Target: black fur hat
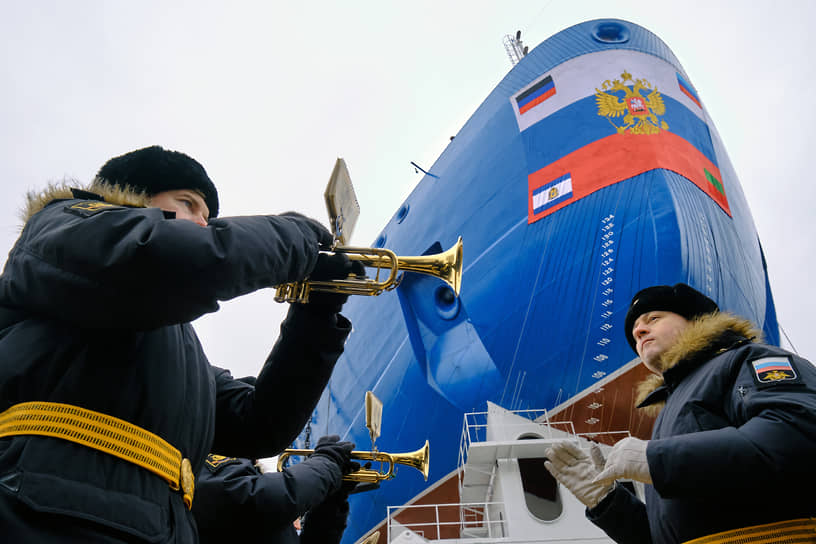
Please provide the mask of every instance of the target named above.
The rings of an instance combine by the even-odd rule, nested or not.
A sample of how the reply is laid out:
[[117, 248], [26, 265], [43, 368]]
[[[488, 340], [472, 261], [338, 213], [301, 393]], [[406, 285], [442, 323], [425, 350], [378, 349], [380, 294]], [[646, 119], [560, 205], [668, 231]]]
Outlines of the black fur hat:
[[633, 326], [638, 317], [645, 313], [652, 311], [669, 311], [680, 315], [689, 320], [704, 314], [715, 312], [719, 310], [717, 304], [708, 297], [684, 283], [678, 283], [673, 286], [662, 285], [645, 288], [634, 295], [625, 319], [625, 331], [626, 337], [632, 349], [636, 352], [636, 342], [633, 336]]
[[138, 191], [144, 191], [148, 196], [169, 190], [191, 189], [201, 191], [210, 213], [209, 218], [218, 217], [219, 205], [217, 190], [202, 165], [192, 158], [181, 152], [166, 150], [159, 146], [152, 146], [133, 151], [109, 160], [102, 166], [97, 174], [97, 179], [121, 187], [127, 186]]

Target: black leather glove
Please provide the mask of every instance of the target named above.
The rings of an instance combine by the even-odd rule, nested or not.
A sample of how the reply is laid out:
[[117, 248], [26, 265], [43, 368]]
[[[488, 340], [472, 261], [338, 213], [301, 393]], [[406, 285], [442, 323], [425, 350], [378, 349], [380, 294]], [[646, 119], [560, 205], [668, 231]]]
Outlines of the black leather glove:
[[330, 249], [334, 241], [334, 237], [330, 231], [323, 225], [319, 222], [296, 212], [291, 211], [280, 214], [279, 216], [293, 221], [305, 236], [311, 236], [315, 238], [320, 248], [326, 250]]
[[[350, 260], [347, 255], [340, 253], [327, 254], [322, 252], [318, 257], [318, 261], [309, 277], [310, 280], [322, 281], [347, 278], [351, 273], [361, 278], [365, 276], [365, 267], [359, 262]], [[350, 295], [313, 291], [309, 295], [309, 301], [307, 305], [310, 309], [327, 313], [339, 313]]]
[[350, 455], [356, 444], [346, 441], [339, 441], [339, 434], [320, 437], [312, 455], [322, 455], [328, 457], [340, 467], [341, 472], [344, 476], [355, 470], [354, 464], [359, 468], [359, 464], [351, 461]]

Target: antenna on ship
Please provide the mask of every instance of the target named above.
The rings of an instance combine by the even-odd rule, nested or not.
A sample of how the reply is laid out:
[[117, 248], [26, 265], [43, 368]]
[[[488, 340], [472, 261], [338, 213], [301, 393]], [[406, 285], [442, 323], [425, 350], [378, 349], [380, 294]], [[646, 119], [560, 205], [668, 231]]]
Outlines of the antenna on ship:
[[514, 36], [508, 34], [504, 36], [503, 43], [512, 65], [514, 66], [528, 53], [528, 47], [523, 45], [521, 38], [521, 32], [519, 29]]

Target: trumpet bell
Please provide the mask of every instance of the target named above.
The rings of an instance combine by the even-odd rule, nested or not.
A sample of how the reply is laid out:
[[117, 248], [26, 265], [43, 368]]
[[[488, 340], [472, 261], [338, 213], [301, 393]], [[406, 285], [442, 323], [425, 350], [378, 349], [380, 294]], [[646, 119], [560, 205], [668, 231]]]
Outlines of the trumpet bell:
[[393, 463], [410, 466], [418, 470], [423, 474], [425, 481], [428, 481], [429, 471], [429, 443], [427, 439], [424, 446], [414, 452], [401, 454], [392, 454]]
[[463, 246], [462, 239], [460, 236], [455, 245], [445, 252], [433, 255], [413, 257], [397, 257], [399, 270], [409, 271], [431, 275], [443, 280], [451, 287], [454, 292], [458, 297], [461, 286], [461, 274], [463, 255]]

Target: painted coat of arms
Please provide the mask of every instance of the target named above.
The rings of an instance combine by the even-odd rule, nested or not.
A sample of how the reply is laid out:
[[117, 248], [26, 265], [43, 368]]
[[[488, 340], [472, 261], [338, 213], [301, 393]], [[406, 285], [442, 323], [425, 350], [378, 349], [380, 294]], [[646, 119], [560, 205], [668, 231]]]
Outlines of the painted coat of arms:
[[[663, 130], [668, 130], [668, 124], [658, 117], [665, 114], [665, 104], [661, 94], [646, 79], [635, 79], [625, 69], [621, 75], [621, 79], [607, 80], [602, 85], [603, 90], [596, 88], [596, 102], [598, 109], [598, 115], [605, 116], [616, 129], [618, 133], [643, 134], [656, 134]], [[623, 115], [623, 125], [616, 124], [613, 120]], [[627, 85], [628, 81], [631, 87]]]

